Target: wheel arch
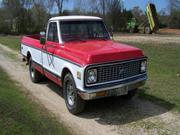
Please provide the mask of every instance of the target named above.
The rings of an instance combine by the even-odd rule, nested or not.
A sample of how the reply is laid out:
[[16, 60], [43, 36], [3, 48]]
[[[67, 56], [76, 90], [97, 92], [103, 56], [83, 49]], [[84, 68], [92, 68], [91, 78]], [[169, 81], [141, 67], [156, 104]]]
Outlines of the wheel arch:
[[68, 73], [72, 74], [73, 77], [73, 75], [69, 68], [65, 67], [64, 67], [61, 74], [61, 79], [62, 85], [63, 87], [63, 82], [66, 74]]
[[[61, 74], [61, 81], [63, 85], [64, 78], [66, 74], [67, 73], [69, 72], [72, 76], [75, 83], [77, 89], [82, 90], [83, 88], [83, 72], [84, 68], [78, 66], [68, 62], [64, 62], [62, 68], [63, 69], [59, 71], [61, 71], [60, 76]], [[79, 78], [81, 79], [77, 78], [77, 73], [80, 72], [81, 74], [81, 78]]]
[[27, 53], [27, 62], [29, 65], [29, 59], [31, 58], [31, 54], [29, 50]]

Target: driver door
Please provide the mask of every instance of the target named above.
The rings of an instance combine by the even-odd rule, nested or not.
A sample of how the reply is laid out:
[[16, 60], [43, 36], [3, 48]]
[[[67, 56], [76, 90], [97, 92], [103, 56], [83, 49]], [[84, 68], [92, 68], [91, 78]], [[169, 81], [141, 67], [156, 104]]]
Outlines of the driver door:
[[46, 76], [50, 79], [55, 81], [56, 82], [57, 77], [55, 76], [56, 72], [56, 66], [54, 58], [54, 54], [56, 50], [57, 46], [59, 46], [58, 31], [57, 26], [57, 22], [50, 22], [49, 25], [47, 33], [47, 36], [46, 43], [43, 48], [42, 55], [43, 66], [45, 73]]

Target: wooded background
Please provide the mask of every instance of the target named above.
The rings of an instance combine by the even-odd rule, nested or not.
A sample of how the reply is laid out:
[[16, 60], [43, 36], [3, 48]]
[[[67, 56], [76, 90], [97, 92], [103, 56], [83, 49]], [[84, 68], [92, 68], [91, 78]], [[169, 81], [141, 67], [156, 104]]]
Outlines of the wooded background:
[[[113, 27], [115, 32], [125, 31], [127, 22], [133, 17], [137, 18], [141, 22], [145, 16], [145, 11], [142, 11], [139, 7], [135, 7], [131, 10], [125, 10], [122, 0], [78, 0], [74, 1], [74, 6], [72, 10], [64, 9], [64, 5], [73, 1], [71, 0], [3, 0], [0, 4], [0, 34], [25, 34], [36, 33], [45, 29], [48, 19], [54, 16], [71, 15], [88, 15], [99, 16], [103, 18], [108, 27], [108, 28]], [[168, 8], [161, 10], [158, 14], [160, 22], [160, 27], [164, 27], [180, 29], [180, 0], [168, 0]], [[57, 9], [57, 12], [54, 11]]]

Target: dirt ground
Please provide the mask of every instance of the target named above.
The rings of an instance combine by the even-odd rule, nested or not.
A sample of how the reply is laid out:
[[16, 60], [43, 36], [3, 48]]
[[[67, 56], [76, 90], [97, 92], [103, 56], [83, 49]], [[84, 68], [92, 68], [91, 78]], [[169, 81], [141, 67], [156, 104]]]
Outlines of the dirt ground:
[[[171, 108], [165, 109], [148, 101], [143, 100], [136, 98], [131, 101], [125, 101], [119, 98], [110, 98], [92, 101], [87, 103], [87, 107], [83, 114], [76, 116], [73, 115], [68, 112], [65, 105], [60, 88], [48, 80], [43, 82], [39, 84], [35, 84], [30, 81], [29, 76], [28, 69], [24, 62], [23, 64], [17, 53], [1, 45], [0, 46], [0, 66], [7, 71], [8, 74], [21, 85], [25, 88], [24, 90], [28, 91], [39, 103], [45, 107], [55, 115], [59, 121], [63, 122], [64, 124], [72, 130], [73, 134], [75, 133], [78, 135], [82, 134], [83, 135], [158, 135], [163, 134], [176, 135], [180, 135], [180, 115], [177, 113], [171, 111]], [[16, 60], [11, 58], [12, 55], [6, 56], [12, 53], [18, 57]]]
[[114, 36], [114, 40], [121, 42], [130, 42], [145, 43], [149, 43], [147, 42], [154, 43], [162, 43], [171, 44], [175, 43], [180, 44], [180, 35], [172, 35], [156, 34], [147, 35], [145, 34], [115, 34]]
[[180, 29], [170, 29], [166, 28], [164, 29], [160, 29], [158, 32], [158, 33], [163, 34], [175, 34], [180, 35]]

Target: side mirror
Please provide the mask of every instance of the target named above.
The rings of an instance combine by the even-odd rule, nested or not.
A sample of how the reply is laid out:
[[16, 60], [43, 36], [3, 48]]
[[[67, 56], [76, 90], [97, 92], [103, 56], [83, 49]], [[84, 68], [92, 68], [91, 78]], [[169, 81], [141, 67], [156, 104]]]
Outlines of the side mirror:
[[46, 33], [42, 31], [41, 33], [40, 31], [40, 35], [41, 37], [45, 37]]
[[40, 32], [40, 44], [44, 45], [46, 41], [46, 38], [45, 37], [46, 33], [44, 32]]

